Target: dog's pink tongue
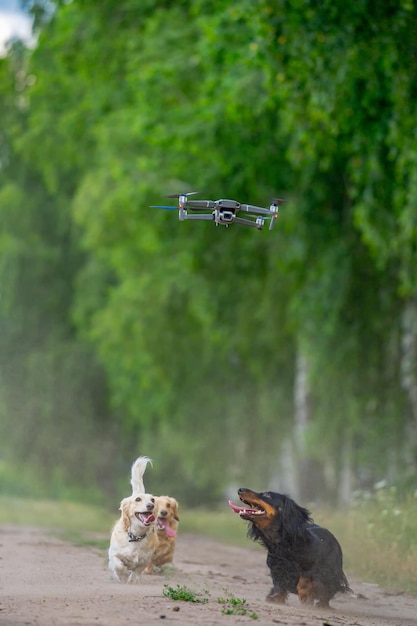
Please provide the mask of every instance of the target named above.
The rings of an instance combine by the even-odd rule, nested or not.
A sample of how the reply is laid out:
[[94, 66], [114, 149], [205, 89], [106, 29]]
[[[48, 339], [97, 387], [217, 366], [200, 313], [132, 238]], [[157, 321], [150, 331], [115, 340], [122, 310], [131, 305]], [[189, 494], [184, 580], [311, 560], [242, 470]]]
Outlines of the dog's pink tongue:
[[175, 536], [176, 536], [176, 530], [170, 527], [166, 520], [165, 520], [163, 521], [162, 522], [162, 526], [163, 524], [167, 536], [171, 538]]
[[238, 513], [243, 510], [243, 508], [235, 505], [232, 501], [233, 500], [229, 500], [228, 503], [228, 504], [232, 509], [235, 513]]
[[176, 534], [176, 530], [172, 528], [168, 525], [165, 528], [167, 536], [171, 538], [175, 536]]

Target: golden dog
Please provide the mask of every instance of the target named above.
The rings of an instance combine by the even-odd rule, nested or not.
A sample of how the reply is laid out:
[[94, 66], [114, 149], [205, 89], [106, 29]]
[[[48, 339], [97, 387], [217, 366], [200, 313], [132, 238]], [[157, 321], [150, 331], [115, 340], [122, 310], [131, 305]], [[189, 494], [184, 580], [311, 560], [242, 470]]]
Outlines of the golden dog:
[[175, 551], [176, 537], [179, 519], [178, 514], [178, 502], [174, 498], [166, 496], [158, 496], [156, 500], [157, 513], [156, 524], [158, 539], [158, 545], [145, 571], [151, 573], [155, 567], [160, 567], [165, 564], [172, 563]]

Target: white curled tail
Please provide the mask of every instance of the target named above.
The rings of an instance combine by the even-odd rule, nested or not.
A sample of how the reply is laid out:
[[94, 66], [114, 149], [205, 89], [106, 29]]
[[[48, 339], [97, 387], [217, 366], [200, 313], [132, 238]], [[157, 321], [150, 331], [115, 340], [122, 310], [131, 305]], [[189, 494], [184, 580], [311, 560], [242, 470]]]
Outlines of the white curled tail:
[[143, 476], [147, 466], [149, 462], [152, 466], [152, 461], [149, 457], [141, 456], [136, 459], [132, 466], [131, 471], [131, 478], [132, 494], [139, 493], [143, 494], [146, 493], [143, 481]]

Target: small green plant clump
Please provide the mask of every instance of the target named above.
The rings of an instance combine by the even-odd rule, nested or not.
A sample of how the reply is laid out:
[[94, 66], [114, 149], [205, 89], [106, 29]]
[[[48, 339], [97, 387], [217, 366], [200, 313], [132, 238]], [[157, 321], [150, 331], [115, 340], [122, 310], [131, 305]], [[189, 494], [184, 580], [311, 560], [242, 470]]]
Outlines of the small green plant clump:
[[222, 610], [222, 614], [227, 615], [242, 615], [249, 616], [250, 618], [255, 620], [259, 618], [259, 616], [255, 612], [251, 612], [247, 605], [246, 599], [236, 598], [232, 593], [226, 598], [218, 597], [218, 603], [223, 605]]
[[199, 593], [194, 592], [185, 586], [181, 585], [177, 585], [175, 588], [166, 584], [163, 589], [163, 595], [175, 601], [183, 601], [197, 603], [208, 603], [208, 598]]
[[[221, 611], [223, 615], [248, 616], [252, 619], [258, 620], [259, 616], [248, 608], [246, 599], [241, 599], [237, 598], [232, 594], [227, 593], [227, 596], [218, 598], [217, 602], [223, 606]], [[165, 584], [163, 590], [163, 595], [175, 601], [182, 601], [196, 603], [207, 603], [208, 601], [209, 592], [197, 593], [183, 585], [178, 585], [174, 587]]]

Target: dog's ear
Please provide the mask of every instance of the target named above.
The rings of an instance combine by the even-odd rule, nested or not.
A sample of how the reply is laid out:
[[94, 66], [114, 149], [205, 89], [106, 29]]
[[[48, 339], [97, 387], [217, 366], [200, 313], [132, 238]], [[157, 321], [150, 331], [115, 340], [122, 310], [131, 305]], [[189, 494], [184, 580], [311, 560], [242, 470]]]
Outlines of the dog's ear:
[[179, 505], [176, 499], [172, 498], [173, 508], [174, 509], [173, 514], [175, 520], [179, 522], [179, 518], [178, 513]]
[[281, 511], [280, 509], [280, 514], [282, 522], [282, 534], [291, 537], [295, 537], [304, 528], [306, 523], [312, 522], [311, 514], [308, 510], [302, 507], [289, 497], [284, 496]]
[[121, 516], [123, 528], [127, 531], [129, 529], [130, 525], [129, 508], [130, 510], [130, 498], [125, 498], [121, 501], [120, 506]]
[[161, 509], [161, 501], [160, 497], [153, 496], [151, 497], [154, 497], [154, 509], [153, 513], [155, 517], [158, 517], [160, 509]]

